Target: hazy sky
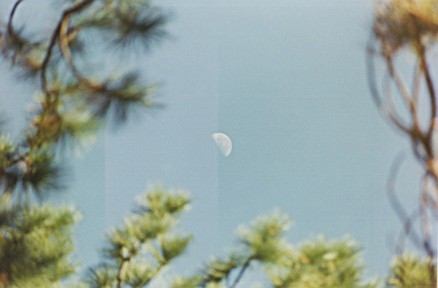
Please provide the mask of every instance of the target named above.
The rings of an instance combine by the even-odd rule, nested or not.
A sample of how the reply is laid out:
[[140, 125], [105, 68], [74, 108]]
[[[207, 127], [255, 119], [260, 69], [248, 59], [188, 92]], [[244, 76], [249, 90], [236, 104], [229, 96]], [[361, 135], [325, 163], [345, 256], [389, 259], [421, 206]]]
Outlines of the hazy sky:
[[[194, 271], [213, 254], [219, 255], [232, 244], [235, 228], [259, 215], [270, 212], [277, 207], [289, 214], [295, 222], [287, 237], [296, 244], [321, 234], [334, 238], [350, 235], [362, 244], [369, 275], [383, 275], [393, 254], [391, 245], [401, 228], [389, 206], [385, 193], [385, 187], [391, 161], [400, 150], [409, 151], [402, 140], [378, 115], [373, 105], [366, 85], [365, 62], [365, 47], [370, 31], [372, 8], [371, 1], [359, 0], [351, 1], [215, 1], [159, 1], [173, 15], [169, 26], [170, 36], [146, 56], [110, 60], [121, 64], [140, 65], [150, 83], [158, 83], [159, 91], [157, 100], [165, 105], [164, 109], [148, 113], [116, 133], [104, 132], [94, 147], [74, 164], [75, 181], [63, 201], [75, 201], [85, 216], [78, 228], [78, 259], [88, 265], [97, 262], [96, 247], [100, 247], [104, 231], [120, 223], [138, 196], [151, 184], [159, 182], [170, 188], [183, 188], [191, 191], [193, 202], [192, 210], [184, 217], [183, 226], [197, 237], [183, 263], [190, 263], [189, 271]], [[30, 95], [31, 88], [14, 85], [3, 64], [0, 71], [0, 97], [11, 115], [22, 110], [22, 100]], [[221, 156], [210, 135], [218, 131], [227, 133], [233, 141], [233, 151], [227, 159]], [[417, 184], [409, 169], [403, 169], [400, 186], [415, 189]], [[39, 1], [29, 1], [28, 12]]]

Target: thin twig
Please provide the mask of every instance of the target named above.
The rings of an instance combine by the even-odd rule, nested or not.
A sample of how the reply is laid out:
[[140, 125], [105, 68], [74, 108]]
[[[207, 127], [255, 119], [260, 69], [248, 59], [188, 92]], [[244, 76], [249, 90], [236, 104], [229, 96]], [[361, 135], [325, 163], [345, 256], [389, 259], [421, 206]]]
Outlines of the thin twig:
[[25, 0], [19, 0], [15, 2], [11, 10], [8, 21], [7, 26], [7, 28], [9, 36], [11, 36], [14, 34], [13, 23], [13, 19], [15, 15], [19, 5]]
[[423, 243], [424, 249], [429, 257], [432, 259], [435, 257], [435, 251], [433, 250], [431, 238], [431, 224], [429, 223], [429, 219], [427, 211], [427, 196], [426, 198], [427, 192], [427, 186], [426, 188], [427, 183], [424, 181], [427, 181], [427, 174], [423, 177], [422, 182], [422, 192], [420, 196], [419, 206], [419, 210], [421, 219], [421, 228], [423, 235]]
[[250, 265], [252, 260], [253, 260], [251, 256], [250, 258], [247, 259], [242, 266], [242, 267], [233, 283], [230, 287], [231, 288], [235, 288], [242, 278], [247, 269]]
[[74, 64], [73, 58], [70, 47], [69, 42], [68, 34], [69, 24], [70, 17], [68, 16], [63, 19], [63, 20], [61, 24], [60, 33], [59, 35], [60, 39], [60, 45], [61, 51], [66, 62], [68, 67], [69, 67], [73, 74], [78, 80], [82, 81], [86, 81], [86, 78], [82, 76], [82, 75]]
[[372, 36], [369, 41], [367, 50], [368, 52], [366, 56], [366, 64], [368, 86], [370, 90], [373, 101], [376, 106], [378, 110], [385, 120], [388, 120], [404, 133], [409, 134], [411, 130], [403, 124], [401, 120], [398, 116], [394, 115], [392, 111], [386, 107], [382, 99], [384, 99], [380, 95], [376, 82], [375, 67], [374, 63], [375, 51], [372, 43], [374, 38]]
[[420, 94], [421, 78], [422, 80], [421, 74], [422, 76], [422, 69], [421, 69], [419, 64], [417, 62], [416, 67], [416, 71], [414, 75], [413, 83], [412, 87], [412, 98], [414, 102], [415, 105], [418, 106]]
[[102, 90], [105, 88], [103, 84], [92, 82], [81, 73], [74, 63], [73, 56], [71, 52], [70, 46], [69, 42], [70, 42], [68, 35], [70, 16], [68, 16], [63, 19], [61, 26], [59, 36], [60, 40], [60, 44], [61, 52], [66, 63], [73, 75], [79, 82], [83, 84], [87, 87], [93, 90]]
[[118, 271], [116, 279], [116, 287], [118, 288], [122, 288], [126, 272], [127, 266], [131, 260], [129, 256], [128, 258], [123, 259], [118, 268]]
[[420, 49], [419, 53], [420, 61], [420, 66], [425, 76], [426, 84], [428, 92], [430, 104], [431, 106], [431, 116], [430, 114], [431, 119], [428, 130], [428, 136], [431, 137], [435, 128], [435, 122], [437, 118], [437, 103], [436, 94], [434, 86], [432, 79], [431, 73], [427, 64], [424, 45], [420, 44]]
[[49, 44], [47, 48], [45, 56], [42, 62], [41, 71], [41, 87], [44, 92], [48, 95], [50, 94], [47, 87], [47, 71], [48, 65], [51, 59], [52, 53], [57, 41], [65, 19], [71, 15], [79, 12], [86, 7], [91, 4], [94, 0], [85, 0], [80, 2], [74, 6], [64, 11], [51, 36]]
[[[396, 193], [395, 184], [397, 180], [397, 176], [401, 167], [401, 165], [405, 158], [403, 153], [399, 153], [393, 161], [390, 169], [390, 173], [388, 177], [387, 186], [387, 193], [391, 206], [395, 212], [399, 219], [403, 224], [406, 230], [406, 222], [409, 217], [406, 211], [398, 198]], [[410, 230], [409, 237], [413, 243], [415, 245], [419, 247], [423, 247], [422, 246], [420, 238], [414, 230], [408, 229]]]
[[386, 61], [389, 74], [394, 81], [395, 84], [399, 91], [399, 92], [403, 99], [405, 104], [408, 106], [410, 112], [411, 112], [412, 116], [416, 116], [416, 107], [414, 102], [410, 95], [408, 90], [400, 76], [397, 72], [397, 70], [395, 70], [392, 58], [388, 57], [387, 56]]
[[[395, 104], [395, 103], [391, 88], [391, 81], [389, 81], [393, 78], [391, 76], [388, 72], [384, 77], [383, 82], [383, 88], [385, 98], [385, 102], [388, 106], [388, 111], [390, 111], [392, 115], [390, 118], [391, 121], [397, 121], [398, 123], [402, 123], [402, 118], [394, 111], [397, 111]], [[410, 133], [411, 129], [406, 128], [407, 130], [405, 133]], [[408, 125], [404, 124], [405, 128], [406, 126]]]
[[[397, 254], [402, 255], [402, 254], [404, 250], [405, 243], [405, 239], [408, 238], [411, 233], [412, 230], [411, 230], [414, 226], [414, 222], [419, 218], [420, 214], [418, 210], [419, 209], [417, 209], [410, 214], [406, 219], [403, 226], [403, 230], [400, 234], [397, 244], [397, 249], [396, 247]], [[418, 238], [418, 243], [415, 245], [419, 248], [422, 247], [419, 239]]]

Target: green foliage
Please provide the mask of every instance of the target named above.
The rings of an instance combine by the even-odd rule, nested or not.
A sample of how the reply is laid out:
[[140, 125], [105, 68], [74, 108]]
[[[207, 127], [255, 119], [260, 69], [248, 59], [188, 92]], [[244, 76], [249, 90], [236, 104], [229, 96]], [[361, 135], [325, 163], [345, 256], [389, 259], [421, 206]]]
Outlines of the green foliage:
[[9, 138], [5, 136], [1, 136], [0, 139], [0, 188], [7, 192], [11, 192], [14, 188], [18, 181], [18, 178], [16, 174], [12, 169], [15, 168], [14, 165], [13, 160], [15, 152], [15, 146]]
[[46, 191], [57, 190], [63, 187], [61, 183], [63, 174], [62, 175], [62, 170], [59, 164], [55, 163], [54, 155], [50, 152], [44, 149], [39, 149], [37, 150], [31, 150], [27, 155], [27, 167], [22, 179], [23, 183], [25, 189], [28, 190], [32, 189], [37, 195], [42, 195]]
[[[58, 148], [92, 138], [102, 125], [109, 122], [115, 126], [126, 122], [135, 109], [142, 107], [155, 107], [152, 99], [153, 89], [144, 84], [138, 71], [119, 73], [115, 67], [94, 69], [86, 64], [100, 56], [89, 42], [97, 38], [103, 40], [99, 45], [115, 46], [122, 48], [142, 47], [148, 49], [165, 35], [166, 14], [148, 0], [88, 0], [55, 2], [61, 18], [50, 33], [27, 34], [25, 26], [17, 30], [14, 21], [15, 17], [24, 1], [17, 0], [6, 22], [0, 25], [0, 48], [2, 56], [25, 76], [33, 78], [39, 82], [35, 106], [29, 117], [28, 126], [17, 141], [9, 139], [1, 126], [0, 145], [0, 287], [22, 288], [31, 287], [61, 287], [75, 271], [76, 266], [68, 259], [73, 250], [71, 230], [78, 214], [73, 210], [34, 202], [29, 192], [34, 192], [42, 201], [49, 191], [62, 189], [64, 174], [57, 156]], [[287, 242], [284, 234], [291, 222], [287, 216], [277, 211], [270, 215], [258, 218], [248, 226], [239, 229], [237, 243], [233, 250], [224, 257], [214, 258], [192, 277], [175, 277], [170, 287], [177, 288], [214, 287], [241, 287], [246, 284], [243, 279], [249, 269], [267, 277], [270, 287], [295, 288], [372, 288], [378, 284], [363, 282], [363, 268], [360, 261], [358, 246], [350, 240], [332, 241], [320, 239], [295, 247]], [[148, 287], [172, 261], [184, 253], [193, 237], [178, 231], [179, 218], [191, 202], [185, 192], [171, 193], [158, 185], [145, 195], [123, 225], [113, 230], [108, 236], [101, 263], [90, 269], [81, 283], [72, 282], [71, 287], [95, 288]], [[375, 33], [382, 43], [382, 53], [387, 56], [407, 43], [418, 49], [418, 42], [434, 39], [438, 32], [437, 7], [436, 0], [409, 1], [392, 0], [381, 2], [376, 12]], [[436, 262], [408, 256], [396, 258], [387, 284], [399, 288], [433, 287], [436, 278]]]
[[202, 276], [198, 276], [188, 277], [177, 277], [173, 279], [172, 288], [195, 288], [200, 286], [202, 282]]
[[437, 270], [436, 263], [433, 262], [432, 259], [421, 259], [417, 256], [409, 255], [403, 255], [396, 258], [392, 266], [392, 270], [387, 282], [391, 287], [400, 288], [424, 288], [435, 287], [437, 280]]
[[71, 264], [68, 258], [73, 249], [71, 230], [78, 216], [76, 212], [68, 208], [57, 208], [47, 205], [33, 207], [20, 205], [10, 206], [7, 196], [2, 196], [0, 210], [0, 283], [8, 283], [8, 287], [50, 287], [75, 272], [75, 265]]
[[49, 150], [44, 148], [34, 149], [25, 152], [5, 136], [0, 139], [0, 186], [5, 192], [10, 193], [17, 187], [23, 188], [26, 191], [34, 191], [39, 197], [45, 192], [62, 188], [63, 173], [60, 165], [56, 163], [54, 154]]
[[[286, 242], [284, 233], [290, 225], [290, 219], [285, 215], [277, 211], [270, 215], [257, 218], [251, 225], [238, 229], [238, 242], [234, 250], [225, 258], [214, 258], [198, 273], [191, 277], [180, 277], [174, 279], [172, 288], [219, 287], [243, 287], [242, 278], [249, 269], [262, 268], [266, 271], [271, 287], [292, 288], [296, 287], [309, 288], [327, 287], [332, 288], [367, 288], [378, 287], [377, 283], [370, 282], [366, 284], [361, 284], [363, 280], [363, 270], [359, 257], [360, 250], [355, 242], [351, 240], [328, 241], [324, 238], [306, 243], [298, 248], [294, 247]], [[263, 275], [263, 270], [257, 272]]]
[[[35, 89], [38, 96], [27, 118], [29, 122], [20, 139], [13, 141], [4, 135], [3, 120], [0, 138], [0, 192], [1, 198], [0, 221], [0, 287], [54, 287], [74, 272], [74, 266], [69, 261], [69, 254], [73, 251], [70, 231], [76, 215], [71, 210], [33, 203], [32, 192], [43, 201], [50, 191], [63, 189], [65, 173], [59, 162], [58, 149], [91, 139], [105, 121], [110, 120], [115, 126], [125, 122], [137, 107], [153, 107], [151, 87], [144, 85], [140, 74], [134, 70], [124, 73], [117, 71], [108, 76], [109, 70], [120, 69], [115, 67], [93, 71], [92, 66], [83, 65], [100, 56], [104, 60], [107, 55], [96, 52], [89, 40], [101, 37], [100, 47], [117, 43], [125, 46], [130, 43], [148, 48], [162, 38], [167, 17], [149, 0], [120, 1], [116, 0], [90, 0], [53, 2], [54, 8], [58, 10], [60, 18], [50, 33], [40, 31], [30, 36], [25, 25], [15, 25], [15, 17], [27, 1], [18, 0], [14, 4], [6, 21], [0, 21], [0, 53], [23, 76], [34, 78], [40, 84]], [[129, 283], [134, 287], [142, 287], [156, 275], [160, 269], [184, 251], [192, 237], [169, 232], [174, 228], [178, 215], [189, 204], [185, 195], [165, 195], [158, 189], [137, 209], [142, 212], [130, 217], [124, 226], [114, 231], [109, 238], [110, 245], [105, 251], [106, 261], [93, 271], [96, 287], [108, 287], [112, 285], [111, 276], [118, 283]]]
[[105, 261], [90, 271], [86, 283], [93, 287], [143, 287], [152, 281], [166, 265], [185, 251], [192, 237], [175, 231], [179, 216], [189, 205], [189, 200], [186, 192], [170, 193], [160, 187], [156, 187], [146, 194], [136, 208], [134, 214], [126, 220], [123, 226], [112, 231], [108, 238], [108, 246], [103, 251]]
[[68, 146], [81, 140], [89, 140], [107, 120], [115, 126], [125, 123], [137, 108], [144, 107], [150, 108], [154, 106], [152, 98], [153, 88], [145, 84], [138, 71], [119, 72], [120, 67], [113, 67], [94, 69], [85, 63], [95, 63], [98, 55], [105, 60], [106, 54], [96, 53], [96, 46], [88, 43], [92, 40], [100, 38], [99, 47], [112, 46], [116, 43], [132, 48], [140, 46], [148, 48], [159, 40], [165, 35], [164, 28], [168, 17], [149, 0], [132, 0], [128, 1], [108, 0], [103, 1], [93, 0], [71, 1], [53, 4], [60, 12], [60, 18], [52, 32], [47, 34], [36, 32], [33, 36], [26, 32], [26, 26], [15, 27], [15, 16], [26, 3], [19, 0], [14, 5], [7, 21], [0, 25], [0, 48], [2, 56], [23, 74], [32, 77], [39, 81], [40, 86], [33, 110], [30, 114], [28, 127], [17, 145], [11, 143], [7, 144], [5, 139], [0, 139], [0, 187], [5, 191], [11, 192], [18, 187], [33, 191], [40, 195], [50, 190], [60, 189], [60, 172], [56, 163], [55, 146]]
[[234, 287], [240, 282], [243, 275], [251, 265], [256, 263], [263, 264], [276, 263], [287, 246], [284, 236], [284, 231], [286, 231], [290, 223], [288, 216], [276, 210], [272, 215], [257, 218], [251, 225], [241, 227], [238, 232], [238, 242], [236, 247], [225, 259], [212, 259], [208, 265], [204, 268], [202, 287], [223, 287], [228, 283], [232, 283], [230, 287]]
[[162, 10], [157, 7], [152, 5], [152, 1], [134, 0], [128, 1], [106, 1], [101, 5], [96, 5], [85, 14], [85, 17], [80, 18], [78, 22], [78, 27], [88, 29], [95, 29], [112, 39], [111, 44], [115, 44], [122, 48], [140, 43], [144, 48], [148, 48], [158, 40], [165, 36], [167, 32], [163, 28], [167, 21], [167, 17]]
[[374, 284], [361, 284], [363, 268], [359, 261], [359, 248], [356, 243], [350, 240], [332, 241], [328, 241], [324, 237], [314, 241], [308, 242], [297, 248], [290, 248], [284, 251], [278, 265], [269, 267], [268, 272], [272, 283], [274, 287], [279, 287], [292, 288], [296, 287], [311, 288], [323, 287], [332, 288], [341, 288], [378, 287]]
[[273, 214], [267, 217], [262, 217], [258, 218], [248, 227], [243, 227], [238, 231], [239, 241], [247, 252], [247, 257], [251, 259], [265, 263], [275, 263], [282, 253], [287, 245], [284, 236], [284, 232], [288, 229], [291, 222], [288, 216], [276, 210]]

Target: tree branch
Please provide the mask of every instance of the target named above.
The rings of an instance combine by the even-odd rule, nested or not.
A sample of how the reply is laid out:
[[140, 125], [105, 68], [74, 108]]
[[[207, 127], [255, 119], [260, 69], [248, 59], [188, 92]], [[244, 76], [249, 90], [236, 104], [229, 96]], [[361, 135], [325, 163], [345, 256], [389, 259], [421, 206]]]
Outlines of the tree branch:
[[[403, 229], [403, 230], [400, 234], [397, 244], [397, 254], [402, 255], [404, 249], [405, 239], [410, 237], [412, 229], [414, 226], [414, 222], [419, 219], [420, 214], [417, 208], [416, 210], [411, 213], [412, 214], [408, 216], [404, 222]], [[413, 236], [417, 239], [416, 240], [414, 244], [415, 245], [419, 248], [422, 248], [421, 243], [418, 236]]]
[[48, 91], [47, 82], [47, 69], [55, 46], [61, 31], [62, 27], [66, 18], [67, 19], [72, 15], [81, 11], [93, 2], [95, 0], [85, 0], [80, 2], [74, 6], [64, 11], [61, 18], [58, 22], [53, 32], [48, 46], [46, 52], [45, 56], [42, 62], [41, 71], [41, 87], [47, 96], [51, 93]]
[[428, 213], [427, 211], [428, 201], [426, 196], [427, 194], [427, 182], [426, 184], [427, 178], [427, 174], [423, 177], [422, 182], [422, 192], [420, 196], [419, 209], [421, 220], [421, 228], [423, 235], [423, 243], [424, 249], [429, 257], [433, 260], [436, 254], [432, 247], [431, 234], [431, 224], [429, 221]]
[[[391, 206], [395, 212], [401, 222], [403, 223], [406, 234], [411, 239], [412, 243], [418, 247], [422, 247], [420, 238], [415, 231], [410, 229], [411, 224], [407, 224], [407, 222], [411, 222], [407, 212], [406, 212], [396, 194], [395, 184], [397, 180], [397, 176], [400, 169], [401, 165], [404, 160], [404, 156], [401, 152], [393, 161], [390, 169], [390, 173], [388, 177], [387, 186], [387, 193]], [[406, 233], [409, 232], [409, 234]]]
[[428, 137], [432, 137], [433, 130], [435, 129], [435, 125], [437, 117], [437, 103], [436, 94], [430, 71], [428, 65], [427, 65], [425, 48], [423, 44], [418, 39], [419, 45], [419, 49], [418, 54], [419, 52], [420, 67], [425, 77], [431, 108], [431, 116], [430, 114], [431, 119], [428, 130]]
[[414, 76], [412, 88], [412, 97], [415, 104], [417, 107], [419, 100], [420, 94], [421, 78], [422, 80], [421, 74], [422, 76], [422, 70], [420, 67], [419, 63], [417, 63], [416, 66], [416, 70]]
[[410, 133], [410, 129], [403, 124], [401, 120], [395, 115], [394, 115], [392, 111], [386, 107], [379, 92], [379, 89], [377, 88], [375, 71], [374, 58], [375, 50], [374, 50], [372, 42], [374, 38], [372, 36], [369, 41], [367, 50], [368, 52], [366, 55], [366, 64], [368, 86], [370, 90], [372, 98], [374, 103], [378, 109], [379, 113], [382, 115], [385, 120], [389, 120], [393, 124], [400, 130], [408, 135]]
[[14, 4], [11, 10], [8, 21], [7, 26], [8, 33], [9, 35], [13, 35], [14, 33], [13, 24], [12, 22], [18, 8], [18, 6], [25, 0], [17, 0]]
[[388, 71], [391, 77], [395, 83], [405, 103], [408, 107], [410, 112], [413, 117], [413, 120], [417, 121], [416, 120], [416, 108], [415, 104], [413, 100], [409, 94], [408, 90], [400, 76], [397, 72], [394, 67], [393, 61], [391, 57], [386, 57], [385, 61], [386, 60]]
[[117, 275], [116, 280], [116, 287], [118, 288], [122, 288], [123, 283], [125, 279], [124, 279], [125, 277], [127, 266], [129, 263], [131, 259], [132, 255], [129, 256], [129, 257], [122, 259], [122, 261], [119, 266]]
[[254, 259], [251, 257], [247, 259], [242, 266], [242, 267], [233, 283], [230, 287], [231, 288], [235, 288], [242, 278], [248, 267], [250, 266], [251, 262]]
[[79, 82], [83, 84], [87, 87], [93, 90], [101, 90], [101, 91], [105, 90], [104, 85], [100, 83], [96, 83], [91, 81], [81, 73], [74, 63], [73, 56], [71, 52], [70, 45], [70, 41], [68, 33], [69, 28], [70, 16], [66, 16], [62, 21], [59, 35], [61, 52], [66, 63], [73, 75]]

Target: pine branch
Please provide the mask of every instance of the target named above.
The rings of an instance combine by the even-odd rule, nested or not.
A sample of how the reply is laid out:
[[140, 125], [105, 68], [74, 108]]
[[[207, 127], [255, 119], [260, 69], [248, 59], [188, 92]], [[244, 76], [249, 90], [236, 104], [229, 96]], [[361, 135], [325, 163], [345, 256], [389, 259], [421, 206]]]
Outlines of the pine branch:
[[[188, 236], [175, 235], [172, 233], [178, 220], [178, 214], [184, 210], [188, 203], [188, 199], [184, 193], [171, 194], [163, 190], [159, 187], [156, 187], [144, 197], [146, 201], [137, 207], [138, 212], [126, 220], [123, 226], [113, 231], [109, 238], [109, 247], [104, 250], [104, 255], [106, 259], [101, 272], [97, 271], [93, 273], [91, 281], [98, 283], [113, 281], [115, 287], [120, 288], [126, 285], [130, 285], [134, 287], [142, 287], [153, 280], [162, 270], [166, 266], [170, 264], [172, 260], [181, 255], [186, 249], [192, 238]], [[111, 267], [113, 276], [106, 267]]]
[[74, 6], [64, 11], [53, 32], [48, 45], [45, 56], [43, 59], [41, 69], [41, 87], [45, 94], [47, 95], [51, 94], [47, 87], [47, 70], [52, 54], [53, 50], [60, 35], [61, 30], [64, 23], [66, 18], [67, 19], [72, 15], [81, 11], [89, 5], [93, 3], [94, 0], [85, 0], [80, 2]]
[[11, 10], [9, 17], [7, 26], [8, 34], [12, 38], [15, 33], [14, 34], [13, 23], [13, 19], [17, 10], [19, 6], [24, 0], [17, 0], [14, 4]]
[[238, 284], [242, 278], [244, 274], [249, 267], [253, 259], [250, 257], [245, 261], [240, 270], [233, 283], [230, 287], [230, 288], [234, 288], [237, 287]]
[[125, 280], [125, 278], [127, 266], [129, 263], [131, 259], [131, 257], [129, 257], [123, 259], [118, 268], [118, 270], [116, 280], [116, 286], [117, 288], [121, 288], [124, 286], [122, 286]]

